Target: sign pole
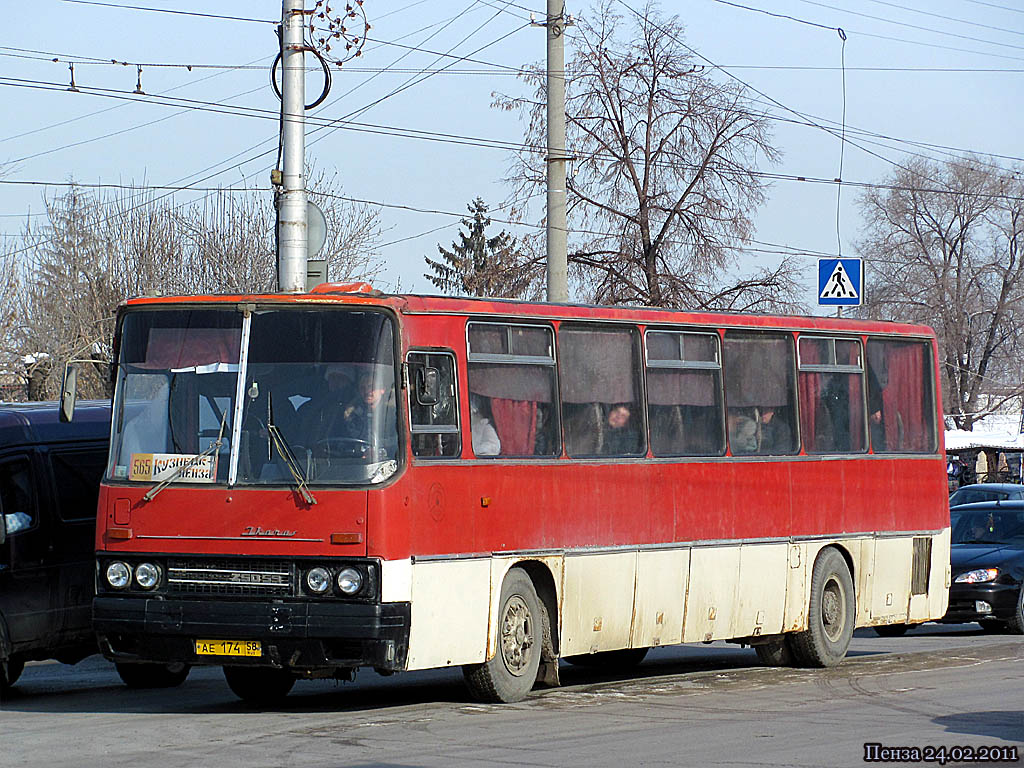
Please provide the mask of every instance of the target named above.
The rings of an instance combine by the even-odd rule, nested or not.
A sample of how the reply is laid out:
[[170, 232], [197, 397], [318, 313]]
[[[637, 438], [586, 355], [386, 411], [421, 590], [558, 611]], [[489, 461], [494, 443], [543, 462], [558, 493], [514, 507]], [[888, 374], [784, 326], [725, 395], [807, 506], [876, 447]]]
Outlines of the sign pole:
[[283, 0], [282, 11], [283, 40], [282, 47], [282, 137], [283, 185], [278, 207], [279, 258], [278, 267], [278, 290], [285, 293], [301, 293], [306, 289], [307, 231], [307, 196], [304, 178], [304, 138], [305, 84], [303, 31], [305, 21], [304, 0]]

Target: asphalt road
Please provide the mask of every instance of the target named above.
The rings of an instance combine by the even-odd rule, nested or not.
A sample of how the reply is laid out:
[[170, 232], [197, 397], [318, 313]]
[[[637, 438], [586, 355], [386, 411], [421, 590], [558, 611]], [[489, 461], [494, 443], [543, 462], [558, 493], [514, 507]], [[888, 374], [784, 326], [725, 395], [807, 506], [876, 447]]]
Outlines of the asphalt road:
[[991, 746], [1024, 752], [1024, 637], [983, 635], [974, 625], [950, 628], [927, 624], [902, 638], [883, 639], [866, 630], [857, 631], [847, 661], [830, 671], [760, 668], [753, 651], [724, 644], [658, 649], [630, 674], [600, 674], [562, 666], [563, 687], [539, 691], [515, 705], [481, 705], [469, 701], [457, 670], [380, 677], [365, 670], [354, 683], [302, 681], [275, 711], [256, 711], [239, 702], [228, 689], [218, 668], [195, 669], [180, 689], [135, 692], [122, 686], [111, 665], [95, 656], [73, 667], [52, 663], [31, 664], [0, 709], [0, 766], [160, 766], [260, 767], [265, 766], [730, 766], [863, 766], [867, 741], [889, 746]]

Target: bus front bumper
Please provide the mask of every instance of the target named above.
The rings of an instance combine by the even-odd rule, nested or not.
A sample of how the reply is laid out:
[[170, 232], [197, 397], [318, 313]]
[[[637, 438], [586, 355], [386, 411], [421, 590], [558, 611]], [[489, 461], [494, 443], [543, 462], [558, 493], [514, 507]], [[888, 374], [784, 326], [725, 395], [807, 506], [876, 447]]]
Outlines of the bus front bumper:
[[[113, 661], [268, 666], [301, 670], [340, 669], [370, 666], [385, 672], [405, 669], [408, 647], [410, 619], [410, 603], [355, 603], [303, 601], [237, 601], [162, 599], [128, 596], [98, 596], [93, 602], [93, 623], [104, 655]], [[257, 641], [262, 645], [259, 657], [197, 655], [195, 640], [218, 640]]]

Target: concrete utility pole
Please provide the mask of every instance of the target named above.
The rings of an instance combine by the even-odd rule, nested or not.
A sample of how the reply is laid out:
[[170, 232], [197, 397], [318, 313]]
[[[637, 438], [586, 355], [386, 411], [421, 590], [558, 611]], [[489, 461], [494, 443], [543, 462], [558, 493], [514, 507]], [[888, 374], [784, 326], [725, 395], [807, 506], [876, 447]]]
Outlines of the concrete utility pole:
[[566, 155], [565, 150], [566, 123], [565, 100], [564, 34], [566, 23], [565, 0], [547, 0], [546, 28], [547, 32], [547, 124], [548, 132], [547, 167], [547, 298], [549, 302], [568, 302], [567, 273]]
[[305, 23], [303, 0], [282, 0], [282, 23], [283, 37], [281, 69], [283, 124], [282, 130], [283, 184], [278, 207], [278, 290], [287, 293], [305, 292], [307, 265], [307, 196], [304, 177], [304, 137], [305, 85], [303, 32]]

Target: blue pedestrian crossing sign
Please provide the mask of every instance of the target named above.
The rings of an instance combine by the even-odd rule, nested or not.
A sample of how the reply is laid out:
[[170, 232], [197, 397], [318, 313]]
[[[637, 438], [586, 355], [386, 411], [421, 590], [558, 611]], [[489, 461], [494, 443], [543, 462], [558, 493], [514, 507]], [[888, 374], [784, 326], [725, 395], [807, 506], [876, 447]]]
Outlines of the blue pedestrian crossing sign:
[[823, 258], [818, 260], [818, 304], [832, 306], [858, 306], [862, 304], [863, 273], [862, 258]]

